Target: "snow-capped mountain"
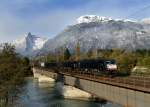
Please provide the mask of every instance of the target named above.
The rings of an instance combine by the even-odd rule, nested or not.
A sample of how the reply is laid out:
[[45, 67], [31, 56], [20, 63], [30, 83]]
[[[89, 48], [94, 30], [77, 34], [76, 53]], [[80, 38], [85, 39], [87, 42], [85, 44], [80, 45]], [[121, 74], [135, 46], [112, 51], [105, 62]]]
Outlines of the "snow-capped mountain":
[[92, 15], [88, 15], [90, 16], [82, 16], [77, 19], [77, 24], [72, 25], [67, 27], [54, 38], [50, 40], [47, 41], [42, 49], [42, 50], [45, 54], [45, 52], [53, 51], [62, 47], [67, 47], [72, 50], [74, 50], [76, 44], [79, 42], [82, 51], [87, 51], [90, 49], [110, 49], [115, 48], [131, 50], [142, 49], [150, 49], [150, 24], [146, 24], [142, 22], [138, 22], [129, 20], [122, 20], [114, 19], [103, 17]]
[[38, 50], [39, 50], [43, 47], [44, 43], [48, 40], [46, 38], [42, 38], [38, 36], [34, 35], [33, 35], [30, 33], [28, 33], [28, 34], [23, 37], [23, 38], [15, 40], [14, 42], [13, 40], [13, 44], [15, 45], [17, 52], [18, 52], [24, 55], [30, 55], [37, 51]]
[[85, 23], [96, 22], [104, 22], [113, 21], [117, 21], [130, 22], [135, 22], [135, 21], [128, 19], [115, 19], [108, 17], [101, 16], [91, 15], [83, 15], [85, 16], [80, 16], [77, 20], [77, 24]]
[[102, 17], [94, 15], [86, 15], [79, 17], [77, 20], [77, 22], [78, 24], [83, 23], [98, 22], [101, 22], [99, 21], [103, 22], [112, 20], [112, 18]]

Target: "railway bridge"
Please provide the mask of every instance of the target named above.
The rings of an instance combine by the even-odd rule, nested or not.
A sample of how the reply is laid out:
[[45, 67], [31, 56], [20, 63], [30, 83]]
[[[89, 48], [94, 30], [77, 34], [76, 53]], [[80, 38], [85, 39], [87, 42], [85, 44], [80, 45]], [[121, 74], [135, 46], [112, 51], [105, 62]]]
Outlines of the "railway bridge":
[[100, 76], [85, 74], [81, 72], [77, 71], [71, 71], [55, 69], [47, 69], [35, 67], [33, 67], [33, 71], [34, 75], [39, 74], [47, 76], [47, 77], [55, 79], [57, 81], [61, 81], [65, 84], [73, 86], [90, 93], [100, 98], [106, 99], [106, 100], [114, 102], [122, 105], [125, 107], [150, 107], [150, 78], [148, 77], [137, 76], [125, 77], [116, 77], [112, 78], [108, 77]]

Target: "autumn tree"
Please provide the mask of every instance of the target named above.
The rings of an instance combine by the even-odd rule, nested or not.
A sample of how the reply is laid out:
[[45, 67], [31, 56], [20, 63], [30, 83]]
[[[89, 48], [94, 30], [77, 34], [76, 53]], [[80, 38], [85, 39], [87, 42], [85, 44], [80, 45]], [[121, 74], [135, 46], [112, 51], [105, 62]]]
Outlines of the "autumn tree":
[[79, 41], [76, 46], [75, 54], [76, 58], [75, 58], [77, 61], [80, 60], [80, 46]]
[[92, 50], [88, 50], [87, 55], [88, 58], [91, 58], [93, 55], [93, 51]]
[[93, 52], [93, 56], [96, 60], [98, 57], [98, 50], [96, 48]]

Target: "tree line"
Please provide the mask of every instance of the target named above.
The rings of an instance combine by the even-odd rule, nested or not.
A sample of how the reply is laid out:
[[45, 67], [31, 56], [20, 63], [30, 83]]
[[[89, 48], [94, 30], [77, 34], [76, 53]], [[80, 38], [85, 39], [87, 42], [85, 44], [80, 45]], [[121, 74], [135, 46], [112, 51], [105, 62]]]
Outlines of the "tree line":
[[70, 52], [69, 48], [60, 49], [62, 50], [58, 52], [60, 53], [59, 54], [55, 53], [56, 54], [49, 54], [45, 56], [37, 58], [41, 61], [45, 61], [49, 62], [54, 61], [65, 61], [72, 60], [76, 61], [86, 59], [98, 59], [102, 58], [109, 59], [115, 59], [117, 63], [118, 67], [118, 72], [126, 73], [130, 74], [132, 70], [135, 66], [141, 66], [145, 67], [150, 68], [150, 50], [145, 49], [141, 49], [133, 51], [126, 50], [120, 49], [91, 49], [86, 52], [81, 52], [80, 48], [80, 44], [78, 42], [75, 48], [74, 52]]
[[9, 103], [10, 97], [12, 101], [12, 98], [17, 95], [15, 95], [15, 92], [18, 86], [22, 84], [24, 81], [24, 77], [29, 76], [27, 75], [32, 75], [30, 63], [29, 59], [27, 57], [23, 57], [16, 53], [15, 51], [15, 47], [13, 45], [6, 43], [1, 47], [0, 54], [0, 105], [2, 102], [6, 104], [5, 107]]

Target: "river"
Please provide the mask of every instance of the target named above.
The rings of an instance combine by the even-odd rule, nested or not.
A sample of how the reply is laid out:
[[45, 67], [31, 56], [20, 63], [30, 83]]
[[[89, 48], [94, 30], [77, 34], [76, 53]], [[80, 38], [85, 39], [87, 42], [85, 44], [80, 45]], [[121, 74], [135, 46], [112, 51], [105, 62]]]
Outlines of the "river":
[[48, 83], [39, 83], [38, 80], [31, 77], [32, 78], [27, 78], [25, 79], [26, 83], [22, 88], [21, 86], [21, 93], [18, 95], [18, 99], [16, 101], [15, 107], [123, 107], [119, 105], [114, 103], [108, 102], [101, 103], [99, 102], [93, 102], [87, 101], [73, 100], [65, 99], [61, 97], [60, 96], [57, 92], [55, 85], [56, 84]]

